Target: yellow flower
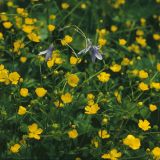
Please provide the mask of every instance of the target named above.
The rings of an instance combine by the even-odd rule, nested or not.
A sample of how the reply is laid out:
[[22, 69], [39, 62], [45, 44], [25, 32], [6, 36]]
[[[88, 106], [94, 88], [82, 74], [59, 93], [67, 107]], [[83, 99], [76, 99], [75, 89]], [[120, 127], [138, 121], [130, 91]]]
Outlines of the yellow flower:
[[32, 41], [35, 42], [40, 42], [40, 36], [36, 35], [38, 34], [33, 33], [29, 33], [27, 37]]
[[110, 78], [110, 74], [109, 74], [105, 72], [101, 72], [97, 77], [99, 80], [100, 81], [103, 83], [104, 83], [108, 82]]
[[101, 47], [105, 45], [106, 45], [107, 41], [107, 40], [103, 38], [99, 38], [98, 41], [99, 46]]
[[68, 74], [67, 77], [67, 83], [72, 87], [76, 87], [77, 86], [79, 81], [79, 77], [75, 74]]
[[149, 90], [149, 89], [148, 85], [143, 82], [139, 83], [139, 86], [138, 86], [140, 90], [145, 91]]
[[124, 39], [119, 39], [119, 43], [122, 47], [123, 46], [128, 42]]
[[118, 102], [118, 103], [122, 103], [122, 101], [121, 94], [116, 90], [114, 93], [115, 96]]
[[123, 58], [122, 63], [121, 61], [121, 65], [126, 66], [130, 64], [130, 60], [127, 58]]
[[55, 30], [55, 25], [53, 25], [49, 24], [48, 26], [48, 30], [51, 32]]
[[107, 155], [107, 153], [102, 155], [101, 158], [104, 159], [114, 160], [118, 160], [118, 157], [119, 159], [122, 155], [122, 153], [117, 151], [116, 149], [112, 149]]
[[160, 72], [160, 63], [158, 63], [156, 67], [158, 72]]
[[137, 36], [143, 36], [144, 34], [143, 30], [137, 30], [136, 33]]
[[2, 82], [6, 84], [9, 84], [10, 80], [9, 82], [9, 76], [8, 78], [9, 74], [8, 76], [8, 70], [4, 69], [4, 65], [0, 65], [0, 82]]
[[9, 74], [9, 79], [11, 82], [11, 83], [16, 85], [18, 82], [20, 78], [20, 76], [17, 72], [13, 72]]
[[34, 24], [35, 20], [34, 22], [34, 19], [30, 18], [26, 17], [28, 18], [25, 18], [25, 24], [30, 25]]
[[99, 130], [98, 133], [99, 137], [103, 139], [106, 139], [110, 137], [110, 133], [109, 135], [108, 132], [105, 130]]
[[44, 97], [46, 95], [47, 91], [46, 89], [39, 87], [41, 88], [37, 88], [36, 87], [35, 92], [38, 97]]
[[11, 22], [7, 21], [2, 23], [4, 24], [3, 25], [6, 29], [10, 29], [11, 28], [13, 24]]
[[27, 61], [27, 57], [22, 56], [21, 58], [20, 56], [20, 61], [21, 63], [25, 63]]
[[73, 38], [71, 36], [67, 35], [61, 40], [61, 44], [64, 46], [70, 44], [73, 40]]
[[22, 30], [26, 33], [31, 33], [34, 29], [35, 27], [31, 25], [22, 25]]
[[25, 107], [21, 106], [19, 106], [18, 113], [19, 115], [23, 115], [26, 114], [27, 109]]
[[19, 145], [21, 144], [16, 144], [10, 147], [10, 151], [13, 153], [18, 153], [21, 146]]
[[117, 64], [115, 64], [111, 66], [110, 69], [114, 72], [119, 72], [121, 69], [121, 65]]
[[28, 126], [29, 132], [29, 138], [33, 138], [37, 140], [40, 140], [40, 134], [44, 131], [40, 128], [37, 127], [39, 126], [35, 123], [33, 123], [33, 124]]
[[74, 139], [78, 137], [78, 133], [76, 129], [74, 129], [68, 132], [69, 139], [70, 138]]
[[150, 104], [149, 107], [150, 111], [152, 111], [152, 112], [156, 110], [157, 110], [157, 106], [153, 104]]
[[160, 35], [158, 34], [153, 34], [153, 39], [157, 41], [160, 40]]
[[143, 47], [145, 47], [147, 45], [146, 41], [147, 40], [142, 37], [136, 37], [136, 42], [142, 46]]
[[150, 123], [150, 122], [146, 120], [142, 121], [144, 120], [139, 120], [138, 127], [139, 125], [139, 129], [140, 128], [144, 131], [146, 131], [150, 129], [151, 128]]
[[26, 88], [21, 88], [20, 91], [20, 95], [23, 97], [27, 97], [28, 95], [28, 89]]
[[160, 158], [160, 147], [154, 147], [152, 151], [153, 157], [154, 155], [155, 160], [159, 160]]
[[82, 9], [86, 9], [87, 7], [88, 6], [84, 3], [82, 3], [81, 6]]
[[71, 65], [75, 65], [81, 62], [81, 59], [79, 58], [77, 58], [73, 56], [71, 56], [70, 59], [70, 63]]
[[91, 144], [94, 145], [95, 148], [98, 148], [99, 144], [98, 140], [95, 138], [94, 137], [91, 141]]
[[85, 109], [85, 114], [96, 114], [100, 108], [98, 105], [99, 104], [94, 104], [90, 106], [86, 106]]
[[87, 98], [88, 100], [92, 100], [96, 97], [91, 93], [88, 93], [90, 94], [87, 94]]
[[118, 27], [114, 25], [111, 26], [111, 31], [114, 32], [116, 32], [118, 29]]
[[69, 4], [64, 2], [64, 3], [61, 4], [62, 9], [66, 10], [67, 9], [69, 8]]
[[144, 70], [140, 70], [139, 72], [139, 76], [141, 79], [145, 79], [148, 78], [148, 73], [145, 71]]
[[56, 107], [57, 107], [61, 108], [65, 105], [59, 101], [55, 101], [54, 103]]
[[0, 40], [3, 40], [4, 39], [3, 34], [4, 33], [0, 32]]
[[23, 48], [24, 48], [24, 44], [22, 40], [16, 40], [13, 44], [14, 47], [13, 52], [18, 52], [16, 53], [20, 54], [20, 49]]
[[124, 144], [128, 146], [134, 150], [136, 150], [140, 148], [141, 144], [140, 139], [133, 136], [133, 135], [129, 135], [124, 139], [123, 140], [123, 144]]
[[66, 103], [71, 103], [72, 101], [72, 95], [70, 93], [66, 93], [63, 95], [61, 95], [61, 100], [64, 102], [62, 103], [68, 104]]
[[52, 16], [51, 14], [49, 18], [52, 20], [54, 20], [56, 17], [56, 15], [52, 14]]
[[150, 87], [158, 90], [160, 89], [160, 83], [156, 82], [151, 82]]

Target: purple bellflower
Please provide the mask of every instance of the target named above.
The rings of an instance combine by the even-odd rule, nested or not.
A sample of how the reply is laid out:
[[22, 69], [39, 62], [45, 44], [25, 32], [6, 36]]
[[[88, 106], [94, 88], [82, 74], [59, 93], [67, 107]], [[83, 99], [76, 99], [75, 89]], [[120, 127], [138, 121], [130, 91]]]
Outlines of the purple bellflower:
[[84, 54], [88, 52], [90, 52], [91, 58], [93, 63], [94, 61], [95, 63], [96, 58], [100, 60], [104, 59], [103, 58], [100, 52], [99, 53], [100, 47], [98, 46], [93, 45], [91, 41], [89, 40], [91, 39], [87, 39], [86, 46], [86, 48], [82, 50], [77, 54], [79, 55]]
[[48, 49], [43, 51], [38, 54], [39, 55], [44, 55], [45, 53], [45, 60], [47, 61], [52, 58], [52, 53], [54, 49], [54, 48], [53, 44], [51, 44]]

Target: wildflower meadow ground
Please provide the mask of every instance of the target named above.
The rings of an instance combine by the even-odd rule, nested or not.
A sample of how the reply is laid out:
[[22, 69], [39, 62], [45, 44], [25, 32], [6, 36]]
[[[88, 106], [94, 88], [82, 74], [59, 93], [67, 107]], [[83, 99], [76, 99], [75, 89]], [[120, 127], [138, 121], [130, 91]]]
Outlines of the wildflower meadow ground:
[[0, 0], [0, 160], [99, 160], [103, 159], [112, 160], [160, 160], [160, 0]]

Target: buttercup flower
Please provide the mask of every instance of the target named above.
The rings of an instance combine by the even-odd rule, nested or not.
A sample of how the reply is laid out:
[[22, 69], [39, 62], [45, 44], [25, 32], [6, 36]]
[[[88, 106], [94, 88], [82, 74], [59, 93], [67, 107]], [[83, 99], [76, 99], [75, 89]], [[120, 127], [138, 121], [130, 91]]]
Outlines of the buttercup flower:
[[39, 87], [41, 88], [37, 88], [36, 87], [35, 92], [38, 97], [42, 97], [46, 95], [47, 91], [46, 89]]
[[152, 112], [156, 110], [157, 110], [157, 106], [153, 104], [150, 104], [149, 107], [150, 111]]
[[109, 74], [105, 72], [101, 72], [97, 77], [99, 80], [100, 81], [103, 83], [104, 83], [108, 82], [110, 78], [110, 74]]
[[118, 160], [122, 155], [122, 153], [117, 151], [116, 149], [112, 149], [109, 153], [104, 154], [100, 157], [103, 159], [116, 160]]
[[26, 88], [21, 88], [20, 91], [20, 95], [23, 97], [27, 97], [28, 95], [28, 89]]
[[109, 135], [108, 132], [105, 130], [99, 130], [98, 133], [99, 137], [103, 139], [106, 139], [110, 137], [110, 133]]
[[21, 144], [16, 144], [10, 147], [10, 151], [13, 153], [18, 153], [21, 146], [19, 145]]
[[68, 133], [69, 138], [70, 138], [74, 139], [78, 137], [78, 133], [76, 129], [72, 129], [74, 130], [70, 130]]
[[149, 90], [149, 89], [148, 85], [143, 82], [139, 83], [139, 86], [138, 86], [140, 90], [145, 91]]
[[20, 115], [24, 115], [26, 113], [27, 109], [25, 107], [21, 106], [19, 106], [18, 113]]
[[139, 120], [138, 127], [139, 125], [139, 129], [140, 128], [144, 131], [146, 131], [150, 129], [151, 128], [150, 123], [150, 122], [146, 120], [142, 121], [144, 120]]
[[141, 143], [139, 138], [135, 138], [133, 135], [129, 135], [124, 139], [123, 140], [123, 144], [127, 145], [134, 150], [136, 150], [140, 148], [141, 144]]
[[154, 160], [159, 160], [160, 158], [160, 147], [156, 147], [155, 148], [154, 147], [152, 151], [153, 157], [156, 159]]
[[13, 72], [9, 74], [9, 80], [10, 80], [12, 84], [16, 85], [18, 82], [20, 78], [20, 76], [17, 72]]
[[71, 103], [72, 101], [72, 95], [69, 93], [65, 93], [65, 94], [61, 96], [61, 101], [62, 99], [63, 103], [68, 104], [66, 103]]
[[79, 81], [79, 77], [75, 74], [68, 74], [67, 77], [67, 83], [72, 87], [76, 87], [77, 86]]
[[111, 66], [110, 69], [114, 72], [119, 72], [121, 69], [121, 65], [117, 64], [115, 64]]
[[90, 106], [86, 106], [85, 109], [85, 114], [96, 114], [100, 108], [98, 105], [99, 104], [94, 104]]
[[33, 123], [33, 124], [28, 126], [29, 132], [29, 138], [33, 138], [37, 140], [40, 140], [40, 134], [44, 131], [40, 128], [37, 127], [39, 126], [35, 123]]

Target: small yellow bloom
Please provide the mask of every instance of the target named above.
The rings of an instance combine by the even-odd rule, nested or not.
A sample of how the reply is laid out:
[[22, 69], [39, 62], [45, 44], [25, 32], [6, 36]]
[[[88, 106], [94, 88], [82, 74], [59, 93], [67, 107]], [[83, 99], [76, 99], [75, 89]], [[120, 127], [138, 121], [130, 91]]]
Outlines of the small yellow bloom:
[[18, 113], [19, 115], [23, 115], [26, 114], [27, 110], [25, 107], [21, 106], [19, 106]]
[[21, 146], [19, 145], [21, 144], [16, 144], [10, 147], [10, 151], [13, 153], [18, 153]]
[[118, 160], [122, 155], [122, 153], [117, 151], [116, 149], [112, 149], [109, 153], [104, 154], [100, 157], [103, 159], [116, 160]]
[[142, 37], [136, 37], [136, 42], [142, 46], [143, 47], [145, 47], [147, 45], [146, 41], [147, 40]]
[[76, 129], [74, 129], [68, 132], [69, 139], [70, 138], [74, 139], [78, 137], [78, 133]]
[[123, 140], [123, 144], [124, 144], [128, 146], [134, 150], [136, 150], [140, 148], [141, 144], [140, 139], [133, 136], [133, 135], [129, 135], [124, 139]]
[[66, 10], [67, 9], [69, 8], [69, 4], [64, 2], [64, 3], [61, 4], [62, 9]]
[[70, 44], [73, 40], [73, 38], [71, 36], [67, 35], [61, 40], [61, 44], [64, 46]]
[[150, 129], [151, 128], [150, 123], [150, 122], [146, 120], [142, 121], [144, 120], [139, 120], [138, 127], [139, 125], [139, 129], [140, 128], [144, 131], [146, 131]]
[[87, 94], [87, 98], [88, 100], [92, 100], [96, 97], [91, 93], [88, 93], [90, 94]]
[[37, 140], [40, 140], [40, 134], [44, 131], [40, 128], [37, 127], [39, 126], [35, 123], [33, 123], [33, 124], [28, 126], [29, 132], [29, 138], [33, 138]]
[[22, 30], [26, 33], [31, 33], [34, 29], [35, 27], [31, 25], [22, 25]]
[[84, 3], [82, 3], [81, 6], [82, 9], [86, 9], [87, 7], [88, 6]]
[[2, 23], [4, 24], [3, 25], [6, 29], [10, 29], [11, 28], [13, 24], [11, 22], [7, 21]]
[[90, 106], [86, 106], [85, 109], [85, 114], [96, 114], [100, 108], [98, 105], [99, 104], [94, 104]]
[[105, 45], [106, 45], [107, 41], [107, 40], [103, 38], [99, 38], [98, 41], [99, 46], [101, 47]]
[[118, 27], [114, 25], [111, 26], [111, 31], [114, 32], [116, 32], [118, 29]]
[[67, 83], [72, 87], [76, 87], [78, 85], [79, 81], [79, 77], [75, 74], [70, 74], [68, 75], [67, 76]]
[[99, 80], [100, 81], [103, 83], [104, 83], [108, 82], [110, 78], [110, 74], [105, 72], [101, 72], [97, 77]]
[[27, 36], [31, 41], [36, 42], [40, 42], [40, 36], [36, 35], [38, 34], [33, 33], [29, 33]]
[[139, 76], [141, 79], [145, 79], [148, 78], [148, 73], [145, 71], [144, 70], [140, 70], [139, 72]]
[[160, 40], [160, 35], [158, 34], [153, 34], [153, 39], [157, 41]]
[[25, 63], [27, 61], [27, 57], [22, 56], [21, 58], [20, 56], [20, 61], [21, 63]]
[[46, 89], [39, 87], [41, 88], [37, 88], [36, 87], [35, 92], [38, 97], [44, 97], [46, 95], [47, 91]]
[[61, 95], [61, 100], [64, 102], [62, 103], [68, 104], [66, 103], [71, 103], [72, 101], [72, 95], [70, 93], [66, 93], [63, 95]]
[[26, 88], [21, 88], [20, 91], [20, 95], [23, 97], [27, 97], [28, 95], [28, 89]]
[[131, 61], [127, 58], [123, 58], [122, 63], [121, 61], [121, 65], [125, 66], [129, 65]]
[[98, 133], [99, 137], [103, 139], [106, 139], [110, 137], [110, 133], [109, 135], [108, 132], [105, 130], [99, 130]]
[[20, 78], [20, 76], [17, 72], [13, 72], [9, 74], [9, 79], [11, 82], [11, 83], [16, 85], [18, 82]]
[[3, 34], [4, 33], [0, 32], [0, 40], [3, 40], [4, 39]]
[[159, 160], [160, 158], [160, 147], [154, 147], [152, 151], [153, 157], [154, 155], [155, 160]]
[[55, 25], [49, 24], [48, 26], [48, 30], [51, 32], [55, 30]]
[[56, 107], [61, 108], [65, 105], [59, 101], [55, 101], [54, 103]]
[[25, 18], [25, 24], [30, 25], [34, 24], [34, 19], [30, 18], [26, 17], [28, 18]]
[[114, 72], [119, 72], [121, 69], [121, 65], [117, 64], [115, 64], [111, 66], [110, 69]]
[[156, 67], [158, 72], [160, 72], [160, 62], [159, 64], [158, 62]]
[[150, 111], [152, 112], [156, 110], [157, 110], [157, 106], [153, 104], [150, 104], [149, 107]]
[[77, 58], [73, 56], [71, 56], [70, 59], [70, 63], [71, 65], [75, 65], [81, 62], [81, 59], [79, 58]]
[[119, 39], [119, 43], [122, 47], [123, 46], [128, 42], [124, 39]]
[[148, 85], [143, 82], [139, 83], [139, 86], [138, 86], [140, 90], [145, 91], [149, 90], [149, 89]]

